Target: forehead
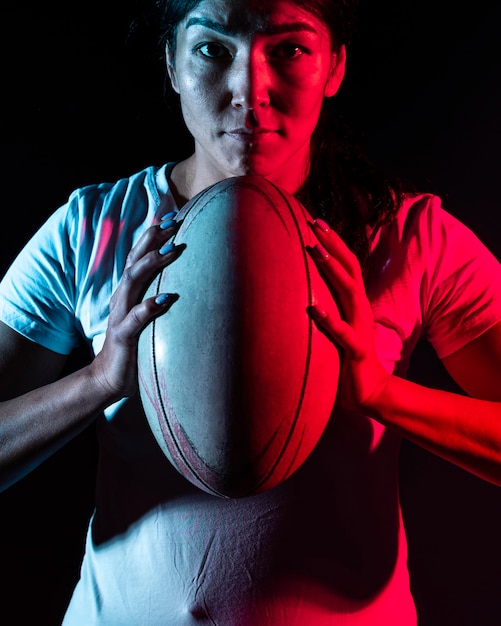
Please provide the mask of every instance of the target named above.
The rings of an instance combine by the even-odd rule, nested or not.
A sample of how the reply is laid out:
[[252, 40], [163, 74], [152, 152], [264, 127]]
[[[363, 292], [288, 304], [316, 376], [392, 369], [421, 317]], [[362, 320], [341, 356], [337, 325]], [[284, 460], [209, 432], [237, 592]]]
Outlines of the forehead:
[[266, 33], [273, 34], [284, 29], [298, 29], [302, 27], [307, 30], [313, 30], [320, 35], [328, 34], [327, 28], [323, 22], [310, 12], [300, 7], [290, 0], [202, 0], [192, 11], [187, 14], [180, 26], [187, 29], [193, 26], [205, 26], [217, 30], [221, 30], [228, 34], [235, 34]]

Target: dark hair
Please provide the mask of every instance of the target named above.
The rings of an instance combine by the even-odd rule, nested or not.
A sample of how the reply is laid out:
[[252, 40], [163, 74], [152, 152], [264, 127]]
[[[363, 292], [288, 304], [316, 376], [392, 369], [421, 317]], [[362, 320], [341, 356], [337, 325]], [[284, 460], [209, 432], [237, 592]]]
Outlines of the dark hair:
[[[332, 38], [334, 46], [351, 43], [355, 29], [358, 0], [292, 0], [292, 2], [315, 16], [327, 25]], [[156, 4], [159, 12], [161, 34], [161, 41], [162, 45], [169, 44], [174, 51], [178, 25], [202, 0], [157, 0]], [[267, 7], [274, 0], [253, 0], [255, 8], [262, 13], [266, 13]]]
[[[335, 229], [358, 258], [365, 273], [368, 269], [370, 240], [367, 235], [367, 225], [372, 226], [373, 235], [384, 224], [391, 220], [400, 206], [402, 190], [400, 181], [390, 176], [370, 161], [340, 115], [334, 115], [327, 100], [311, 140], [311, 166], [307, 179], [297, 195], [312, 214], [322, 217]], [[359, 0], [290, 0], [295, 4], [311, 13], [324, 22], [330, 31], [333, 49], [351, 44], [356, 32], [356, 16]], [[157, 0], [157, 8], [159, 12], [162, 51], [167, 43], [174, 52], [178, 25], [202, 0]], [[253, 0], [260, 11], [266, 11], [266, 6], [271, 0]]]
[[187, 14], [194, 10], [201, 0], [157, 0], [156, 4], [159, 11], [160, 39], [160, 43], [163, 53], [167, 44], [174, 52], [176, 47], [176, 41], [178, 25], [183, 21]]
[[[311, 140], [311, 155], [310, 172], [303, 186], [296, 195], [314, 216], [322, 217], [341, 237], [348, 246], [356, 255], [366, 277], [370, 258], [370, 243], [382, 226], [392, 221], [400, 206], [404, 189], [411, 189], [410, 185], [391, 175], [369, 159], [361, 144], [341, 115], [332, 116], [326, 103]], [[367, 226], [372, 234], [368, 236]]]

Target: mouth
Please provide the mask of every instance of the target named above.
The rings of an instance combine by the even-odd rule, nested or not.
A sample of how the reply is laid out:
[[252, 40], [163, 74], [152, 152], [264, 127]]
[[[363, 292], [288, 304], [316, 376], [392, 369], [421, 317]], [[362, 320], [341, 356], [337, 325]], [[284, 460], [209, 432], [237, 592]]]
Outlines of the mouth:
[[236, 128], [225, 132], [226, 135], [234, 140], [250, 144], [254, 143], [264, 138], [272, 136], [276, 131], [271, 129], [263, 128], [253, 128], [251, 129], [243, 127], [245, 128]]

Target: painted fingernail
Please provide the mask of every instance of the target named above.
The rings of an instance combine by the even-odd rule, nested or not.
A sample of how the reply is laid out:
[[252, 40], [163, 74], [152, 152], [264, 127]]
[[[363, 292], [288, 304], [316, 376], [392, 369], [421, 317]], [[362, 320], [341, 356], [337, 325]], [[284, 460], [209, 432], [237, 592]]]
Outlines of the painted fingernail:
[[327, 250], [319, 243], [318, 243], [314, 245], [313, 250], [315, 256], [318, 260], [323, 262], [328, 260], [330, 256]]
[[160, 224], [160, 228], [164, 230], [171, 228], [176, 225], [176, 222], [173, 220], [168, 220], [166, 221], [162, 221]]
[[317, 305], [313, 305], [308, 307], [308, 312], [311, 317], [316, 321], [320, 321], [326, 318], [327, 316], [327, 312], [323, 309], [321, 308]]
[[176, 216], [176, 212], [170, 212], [161, 217], [161, 221], [165, 220], [169, 220], [175, 217]]
[[164, 244], [159, 250], [159, 252], [161, 255], [165, 255], [173, 251], [175, 246], [174, 245], [172, 242]]
[[163, 294], [159, 294], [155, 299], [156, 304], [161, 306], [167, 304], [171, 299], [171, 294], [167, 293], [161, 293]]
[[320, 230], [326, 233], [330, 231], [330, 227], [329, 226], [325, 221], [319, 218], [314, 221], [315, 226]]

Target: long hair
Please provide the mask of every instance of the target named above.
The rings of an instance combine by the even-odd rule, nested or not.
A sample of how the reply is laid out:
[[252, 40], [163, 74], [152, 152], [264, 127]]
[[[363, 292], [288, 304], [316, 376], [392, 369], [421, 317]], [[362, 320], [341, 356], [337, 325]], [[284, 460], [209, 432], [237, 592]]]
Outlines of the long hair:
[[[392, 177], [370, 160], [341, 117], [333, 114], [327, 100], [311, 140], [311, 160], [310, 171], [304, 184], [297, 194], [298, 198], [312, 214], [322, 217], [331, 227], [337, 231], [359, 260], [365, 273], [368, 267], [370, 243], [367, 233], [369, 229], [374, 235], [382, 225], [389, 222], [397, 212], [401, 202], [402, 188], [400, 181]], [[308, 11], [324, 22], [330, 31], [333, 49], [338, 49], [342, 45], [350, 46], [356, 31], [356, 16], [359, 0], [291, 0], [295, 4]], [[200, 0], [157, 0], [161, 33], [160, 43], [163, 55], [167, 43], [174, 53], [178, 24], [199, 4]], [[252, 0], [261, 12], [266, 12], [266, 6], [274, 0]]]
[[398, 212], [404, 191], [410, 188], [408, 184], [393, 176], [369, 159], [360, 141], [341, 115], [333, 116], [325, 105], [311, 140], [310, 170], [305, 182], [297, 196], [311, 214], [322, 218], [334, 229], [357, 257], [365, 275], [367, 271], [370, 258], [370, 242], [382, 226], [390, 222]]

